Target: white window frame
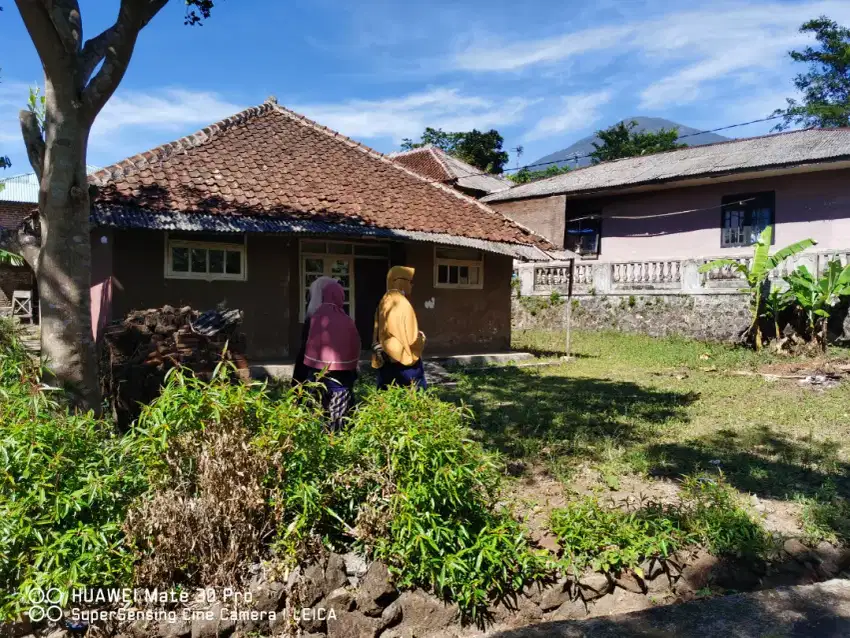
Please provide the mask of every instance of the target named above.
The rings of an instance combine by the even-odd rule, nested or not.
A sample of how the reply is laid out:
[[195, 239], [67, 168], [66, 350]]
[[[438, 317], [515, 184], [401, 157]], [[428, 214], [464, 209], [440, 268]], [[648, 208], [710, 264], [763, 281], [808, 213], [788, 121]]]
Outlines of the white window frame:
[[[349, 316], [355, 320], [355, 277], [354, 273], [355, 263], [354, 264], [355, 256], [353, 252], [347, 254], [330, 252], [319, 253], [302, 251], [301, 246], [304, 241], [310, 242], [310, 239], [305, 240], [301, 239], [299, 243], [299, 322], [304, 324], [306, 311], [304, 302], [307, 292], [305, 265], [306, 260], [311, 258], [316, 259], [322, 259], [345, 260], [349, 262]], [[311, 240], [314, 241], [325, 241], [329, 248], [334, 245], [351, 244], [348, 242], [334, 242], [323, 240]], [[326, 276], [334, 276], [331, 274], [326, 274]]]
[[[165, 240], [164, 275], [166, 279], [185, 279], [207, 281], [247, 281], [247, 236], [243, 236], [243, 244], [229, 243], [222, 243], [176, 239], [171, 239], [166, 232]], [[221, 250], [240, 253], [240, 274], [220, 273], [202, 273], [174, 271], [172, 267], [172, 251], [174, 247], [193, 249], [204, 248], [207, 252], [207, 266], [209, 259], [209, 250]]]
[[[485, 253], [480, 251], [481, 260], [461, 260], [442, 258], [437, 257], [438, 246], [434, 244], [433, 253], [434, 260], [433, 279], [435, 288], [444, 289], [461, 289], [472, 290], [483, 289], [484, 285], [485, 261]], [[478, 267], [480, 274], [478, 284], [442, 283], [439, 282], [439, 266], [457, 266]], [[451, 249], [451, 246], [446, 247]]]

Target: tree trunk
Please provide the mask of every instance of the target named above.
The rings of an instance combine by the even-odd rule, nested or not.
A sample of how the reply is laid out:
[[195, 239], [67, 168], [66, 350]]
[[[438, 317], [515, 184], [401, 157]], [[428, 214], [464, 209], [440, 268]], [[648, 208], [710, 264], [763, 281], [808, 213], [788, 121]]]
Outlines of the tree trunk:
[[39, 216], [41, 229], [41, 249], [36, 270], [41, 310], [41, 345], [42, 359], [57, 383], [67, 388], [77, 400], [79, 406], [100, 411], [100, 401], [96, 349], [92, 333], [90, 302], [90, 287], [91, 255], [89, 214], [90, 202], [85, 166], [89, 124], [81, 118], [77, 109], [49, 108], [62, 100], [62, 91], [48, 80], [46, 84], [48, 112], [52, 114], [45, 126], [46, 149], [40, 186]]

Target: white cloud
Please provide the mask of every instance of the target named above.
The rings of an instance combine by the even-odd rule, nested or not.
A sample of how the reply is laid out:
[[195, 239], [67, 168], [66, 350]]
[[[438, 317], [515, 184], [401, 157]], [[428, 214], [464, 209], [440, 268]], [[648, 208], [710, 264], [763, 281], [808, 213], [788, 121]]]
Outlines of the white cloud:
[[410, 94], [402, 97], [379, 100], [351, 100], [339, 103], [291, 105], [290, 108], [350, 137], [365, 139], [390, 138], [397, 142], [406, 137], [418, 137], [427, 126], [453, 131], [503, 126], [519, 121], [527, 108], [534, 102], [523, 98], [509, 98], [496, 101], [477, 96], [464, 95], [458, 89], [436, 88], [423, 92]]
[[554, 38], [521, 42], [510, 44], [494, 42], [486, 45], [469, 47], [455, 56], [454, 65], [456, 69], [470, 71], [515, 71], [535, 64], [557, 62], [584, 53], [611, 48], [631, 32], [632, 28], [612, 26], [581, 31]]
[[644, 20], [574, 31], [559, 36], [512, 42], [490, 40], [462, 49], [454, 55], [451, 65], [452, 70], [501, 72], [516, 71], [539, 66], [555, 69], [567, 61], [578, 61], [571, 68], [576, 69], [605, 60], [612, 61], [615, 56], [625, 56], [639, 68], [639, 77], [651, 78], [639, 92], [641, 109], [653, 109], [690, 103], [711, 98], [715, 84], [723, 82], [744, 86], [764, 85], [775, 78], [787, 83], [787, 74], [781, 73], [788, 63], [787, 51], [806, 42], [810, 37], [797, 32], [801, 23], [818, 15], [826, 14], [840, 23], [850, 22], [850, 4], [844, 0], [824, 0], [819, 2], [778, 3], [774, 2], [744, 5], [737, 3], [721, 3], [694, 10], [686, 10]]
[[601, 116], [600, 107], [610, 102], [613, 94], [608, 90], [591, 93], [566, 96], [561, 97], [562, 108], [558, 113], [542, 118], [525, 136], [526, 140], [535, 140], [549, 136], [583, 129], [599, 120]]
[[[202, 127], [241, 111], [246, 107], [228, 101], [215, 92], [205, 91], [194, 91], [178, 88], [169, 88], [147, 91], [120, 91], [113, 96], [96, 119], [92, 129], [91, 143], [99, 145], [112, 143], [116, 134], [136, 135], [143, 132], [167, 132], [181, 135], [189, 133], [191, 127]], [[136, 151], [146, 150], [147, 146]]]

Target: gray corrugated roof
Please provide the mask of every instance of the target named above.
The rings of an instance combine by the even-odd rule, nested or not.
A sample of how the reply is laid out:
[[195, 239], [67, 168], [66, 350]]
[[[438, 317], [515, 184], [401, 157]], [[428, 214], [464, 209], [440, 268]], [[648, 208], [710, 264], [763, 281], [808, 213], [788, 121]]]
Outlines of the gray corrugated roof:
[[[0, 179], [0, 184], [4, 185], [0, 192], [0, 201], [6, 201], [32, 203], [38, 203], [39, 189], [38, 181], [34, 173], [27, 173]], [[91, 174], [99, 170], [99, 167], [87, 165], [87, 173]]]
[[476, 239], [441, 233], [399, 230], [362, 225], [333, 223], [324, 221], [278, 216], [253, 216], [195, 213], [155, 213], [139, 209], [117, 206], [94, 205], [91, 215], [92, 225], [122, 229], [139, 229], [228, 233], [247, 233], [328, 234], [362, 237], [412, 240], [439, 244], [463, 246], [531, 261], [544, 261], [549, 259], [549, 255], [534, 246]]
[[586, 193], [621, 187], [627, 187], [734, 172], [765, 170], [771, 168], [845, 159], [850, 159], [850, 128], [795, 131], [688, 148], [603, 163], [485, 196], [482, 201], [489, 202], [564, 193]]

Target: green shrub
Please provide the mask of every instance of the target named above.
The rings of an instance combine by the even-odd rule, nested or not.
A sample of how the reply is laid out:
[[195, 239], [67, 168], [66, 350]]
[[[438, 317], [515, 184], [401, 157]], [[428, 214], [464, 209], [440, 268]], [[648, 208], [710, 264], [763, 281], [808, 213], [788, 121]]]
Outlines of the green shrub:
[[595, 497], [587, 497], [571, 504], [566, 508], [554, 510], [551, 516], [551, 528], [564, 548], [564, 564], [568, 571], [577, 574], [588, 567], [598, 571], [618, 573], [623, 570], [636, 568], [647, 557], [666, 557], [687, 543], [687, 533], [681, 528], [679, 518], [669, 513], [661, 505], [651, 504], [636, 510], [627, 511], [604, 507]]
[[696, 540], [707, 547], [714, 554], [729, 554], [753, 558], [764, 555], [771, 548], [771, 537], [761, 526], [739, 503], [737, 494], [725, 482], [721, 473], [715, 476], [702, 475], [684, 478], [680, 495], [687, 527]]
[[847, 544], [850, 540], [850, 501], [845, 497], [839, 495], [836, 486], [832, 481], [827, 481], [814, 497], [798, 499], [802, 504], [801, 519], [804, 533], [809, 544], [814, 545], [824, 540], [834, 544]]
[[127, 506], [134, 496], [145, 489], [145, 483], [137, 465], [106, 422], [95, 419], [91, 414], [72, 415], [37, 391], [36, 365], [20, 345], [13, 331], [4, 324], [0, 336], [0, 521], [0, 618], [18, 615], [31, 588], [57, 587], [64, 592], [81, 585], [116, 585], [128, 582], [133, 559], [122, 543], [121, 523]]
[[231, 383], [225, 366], [221, 366], [208, 383], [178, 369], [171, 371], [159, 399], [145, 407], [131, 435], [137, 452], [146, 460], [146, 475], [154, 488], [134, 506], [127, 520], [128, 537], [137, 555], [136, 580], [144, 585], [161, 586], [178, 582], [205, 586], [232, 585], [242, 565], [266, 556], [275, 537], [286, 539], [290, 555], [299, 549], [312, 532], [320, 533], [331, 492], [325, 488], [328, 465], [329, 438], [324, 432], [321, 413], [303, 390], [285, 389], [273, 396], [265, 383]]
[[704, 476], [684, 478], [678, 504], [668, 506], [650, 502], [636, 509], [605, 508], [595, 497], [585, 497], [551, 513], [550, 526], [564, 548], [563, 566], [569, 571], [578, 573], [589, 567], [598, 571], [618, 573], [624, 570], [635, 570], [638, 574], [640, 562], [651, 557], [665, 558], [682, 547], [700, 544], [713, 553], [753, 557], [762, 556], [770, 549], [771, 538], [738, 503], [736, 495], [724, 482], [721, 475], [710, 477]]
[[[492, 598], [520, 589], [526, 581], [541, 575], [546, 565], [541, 555], [532, 551], [519, 524], [506, 512], [495, 509], [501, 478], [495, 459], [469, 438], [466, 422], [470, 415], [467, 410], [441, 401], [430, 393], [398, 388], [370, 394], [355, 415], [352, 428], [342, 440], [349, 459], [359, 460], [358, 472], [366, 479], [368, 492], [357, 522], [361, 542], [375, 557], [387, 561], [402, 587], [420, 585], [457, 602], [473, 618]], [[350, 464], [344, 471], [351, 472], [354, 466]]]

